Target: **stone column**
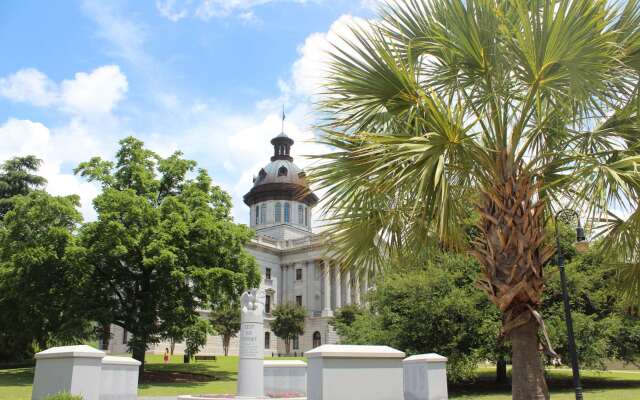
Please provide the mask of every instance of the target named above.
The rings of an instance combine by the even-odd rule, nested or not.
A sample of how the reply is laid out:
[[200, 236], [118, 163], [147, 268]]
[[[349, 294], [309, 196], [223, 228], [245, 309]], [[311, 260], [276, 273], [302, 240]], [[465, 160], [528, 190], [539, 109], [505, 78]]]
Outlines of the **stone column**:
[[341, 276], [340, 265], [336, 263], [335, 270], [335, 309], [338, 309], [342, 307], [341, 290]]
[[355, 297], [354, 301], [356, 305], [360, 305], [361, 304], [360, 297], [361, 293], [360, 278], [360, 273], [356, 273], [355, 277], [354, 278], [354, 286]]
[[346, 305], [350, 305], [352, 303], [351, 294], [351, 274], [350, 270], [346, 270], [345, 285], [345, 299]]
[[331, 287], [330, 260], [328, 259], [323, 260], [324, 287], [325, 291], [324, 291], [322, 316], [324, 317], [328, 316], [332, 316], [331, 303]]
[[368, 283], [369, 277], [368, 270], [365, 270], [363, 277], [362, 292], [362, 297], [364, 298], [364, 302], [366, 305], [366, 297], [368, 290]]
[[263, 368], [264, 356], [264, 351], [263, 347], [264, 339], [264, 318], [263, 318], [265, 295], [264, 291], [260, 289], [253, 289], [241, 295], [241, 324], [239, 350], [239, 361], [237, 385], [237, 389], [238, 397], [248, 399], [260, 399], [264, 398], [264, 372]]

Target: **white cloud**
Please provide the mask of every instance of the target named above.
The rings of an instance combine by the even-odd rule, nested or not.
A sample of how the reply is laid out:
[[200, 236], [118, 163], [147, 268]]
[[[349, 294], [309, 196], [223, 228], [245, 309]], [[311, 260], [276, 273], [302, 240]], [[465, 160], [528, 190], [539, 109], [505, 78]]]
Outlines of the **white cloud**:
[[80, 72], [76, 73], [74, 80], [64, 80], [60, 86], [62, 106], [66, 109], [79, 114], [105, 114], [111, 112], [114, 107], [123, 99], [128, 89], [128, 84], [127, 79], [122, 73], [117, 65], [109, 65], [97, 68], [90, 73]]
[[92, 199], [100, 192], [96, 184], [89, 183], [73, 175], [72, 171], [63, 171], [63, 165], [72, 161], [86, 160], [92, 155], [98, 155], [100, 148], [105, 148], [88, 136], [87, 132], [77, 129], [65, 129], [59, 134], [53, 134], [50, 129], [41, 123], [28, 120], [10, 118], [4, 124], [0, 125], [0, 138], [4, 144], [0, 150], [0, 160], [4, 161], [10, 158], [18, 156], [34, 155], [44, 161], [38, 173], [47, 179], [47, 191], [54, 195], [62, 195], [79, 194], [81, 201], [81, 211], [87, 220], [95, 218], [95, 213], [92, 206]]
[[54, 103], [57, 99], [57, 86], [45, 74], [33, 68], [26, 68], [18, 71], [6, 77], [0, 79], [0, 95], [1, 95], [15, 102], [26, 102], [38, 106], [48, 106]]
[[333, 46], [340, 46], [347, 48], [343, 40], [351, 40], [355, 38], [350, 28], [358, 26], [362, 27], [366, 26], [366, 20], [349, 15], [343, 15], [333, 23], [327, 32], [319, 33], [314, 33], [308, 36], [303, 44], [298, 50], [300, 56], [293, 65], [292, 70], [292, 77], [294, 89], [298, 95], [305, 96], [313, 96], [322, 90], [321, 86], [327, 74], [327, 68]]
[[107, 65], [95, 69], [89, 73], [83, 72], [76, 73], [74, 79], [64, 80], [59, 85], [52, 81], [43, 73], [33, 68], [23, 69], [11, 75], [0, 79], [0, 95], [14, 101], [28, 102], [36, 106], [48, 107], [55, 106], [63, 110], [77, 115], [88, 116], [110, 113], [117, 104], [123, 100], [128, 89], [127, 77], [122, 73], [117, 65]]
[[193, 17], [205, 20], [228, 17], [237, 14], [239, 18], [246, 22], [249, 20], [253, 22], [256, 18], [252, 11], [256, 7], [274, 2], [285, 2], [302, 4], [312, 2], [320, 2], [324, 0], [200, 0], [196, 1], [190, 0], [156, 0], [156, 7], [161, 15], [170, 20], [176, 22], [187, 17]]

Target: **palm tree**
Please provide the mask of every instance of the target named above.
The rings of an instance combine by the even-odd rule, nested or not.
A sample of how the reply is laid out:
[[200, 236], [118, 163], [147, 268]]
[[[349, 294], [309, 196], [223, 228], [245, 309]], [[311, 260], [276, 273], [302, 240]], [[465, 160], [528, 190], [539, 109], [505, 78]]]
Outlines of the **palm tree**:
[[[380, 18], [355, 27], [334, 46], [319, 107], [325, 118], [320, 141], [330, 147], [310, 173], [317, 187], [328, 191], [323, 204], [335, 247], [344, 264], [354, 269], [377, 268], [389, 256], [429, 245], [436, 237], [438, 245], [451, 249], [465, 247], [461, 222], [469, 219], [469, 201], [475, 206], [479, 220], [476, 238], [468, 246], [483, 266], [478, 285], [503, 313], [502, 333], [512, 341], [513, 399], [548, 399], [539, 349], [538, 331], [544, 328], [539, 306], [545, 278], [543, 270], [555, 250], [545, 242], [545, 229], [555, 208], [572, 206], [591, 222], [601, 220], [613, 211], [626, 210], [640, 220], [637, 200], [640, 193], [640, 106], [639, 85], [640, 63], [640, 1], [570, 0], [410, 0], [389, 3], [380, 9]], [[614, 223], [607, 232], [619, 231], [610, 237], [632, 247], [633, 229]]]

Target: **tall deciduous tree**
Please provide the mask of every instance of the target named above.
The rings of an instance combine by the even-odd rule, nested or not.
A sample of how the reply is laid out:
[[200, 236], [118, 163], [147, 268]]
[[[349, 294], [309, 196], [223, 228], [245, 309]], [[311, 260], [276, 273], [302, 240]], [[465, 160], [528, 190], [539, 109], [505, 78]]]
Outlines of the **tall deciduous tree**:
[[34, 190], [39, 189], [46, 184], [46, 180], [35, 173], [41, 165], [42, 161], [34, 156], [30, 155], [22, 157], [16, 157], [6, 161], [0, 166], [0, 218], [6, 214], [11, 208], [13, 204], [13, 196], [25, 195]]
[[11, 210], [3, 217], [0, 232], [0, 339], [0, 359], [9, 360], [30, 356], [33, 342], [42, 350], [53, 344], [70, 343], [85, 339], [92, 333], [88, 317], [88, 311], [84, 305], [82, 295], [87, 276], [83, 266], [77, 262], [82, 253], [76, 243], [75, 233], [82, 219], [78, 209], [80, 199], [76, 196], [60, 197], [52, 196], [42, 191], [34, 191], [25, 196], [12, 197]]
[[471, 247], [483, 267], [479, 284], [503, 315], [502, 332], [512, 343], [513, 398], [519, 400], [549, 398], [538, 347], [544, 267], [555, 251], [545, 243], [545, 226], [554, 212], [566, 205], [580, 210], [590, 218], [606, 218], [614, 205], [633, 213], [626, 224], [622, 220], [612, 221], [606, 241], [623, 250], [621, 261], [638, 263], [640, 130], [640, 1], [570, 0], [411, 0], [392, 2], [381, 8], [380, 19], [354, 28], [333, 52], [320, 106], [326, 120], [322, 142], [333, 148], [312, 173], [319, 188], [328, 188], [325, 204], [332, 222], [333, 241], [344, 265], [373, 269], [389, 253], [423, 247], [430, 233], [436, 233], [442, 246], [456, 247], [460, 242], [462, 220], [468, 216], [459, 199], [475, 198], [480, 215], [477, 238]]
[[240, 310], [240, 304], [236, 301], [228, 301], [218, 306], [213, 309], [210, 317], [210, 321], [215, 332], [222, 337], [224, 356], [228, 355], [229, 346], [231, 338], [236, 336], [241, 327]]
[[[253, 234], [246, 226], [235, 224], [231, 218], [231, 198], [212, 182], [205, 170], [198, 170], [194, 178], [189, 177], [196, 166], [196, 162], [183, 159], [179, 152], [165, 159], [145, 148], [140, 140], [130, 137], [121, 141], [115, 163], [96, 158], [82, 164], [74, 171], [89, 180], [102, 183], [103, 192], [93, 201], [98, 220], [85, 224], [80, 233], [81, 242], [86, 249], [86, 263], [91, 269], [96, 302], [93, 306], [100, 317], [122, 327], [134, 335], [129, 342], [134, 358], [142, 362], [141, 373], [144, 367], [145, 351], [169, 331], [188, 327], [198, 320], [196, 309], [205, 307], [215, 294], [231, 297], [238, 296], [245, 288], [256, 286], [260, 280], [256, 262], [243, 248]], [[184, 318], [175, 318], [176, 312]]]
[[304, 321], [306, 316], [306, 312], [305, 308], [296, 304], [283, 303], [275, 307], [272, 313], [274, 318], [271, 324], [271, 329], [276, 336], [284, 340], [286, 353], [290, 354], [290, 344], [293, 339], [300, 336], [304, 333]]

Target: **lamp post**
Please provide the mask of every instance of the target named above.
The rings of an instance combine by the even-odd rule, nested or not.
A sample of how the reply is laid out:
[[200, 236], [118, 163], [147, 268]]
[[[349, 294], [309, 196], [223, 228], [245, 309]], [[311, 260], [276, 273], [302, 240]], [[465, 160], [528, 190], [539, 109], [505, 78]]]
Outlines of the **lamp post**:
[[567, 325], [568, 347], [571, 359], [573, 375], [573, 383], [575, 391], [576, 400], [583, 400], [582, 388], [579, 371], [578, 358], [576, 350], [572, 319], [567, 287], [564, 263], [564, 259], [560, 245], [560, 238], [558, 224], [559, 220], [569, 224], [575, 219], [577, 220], [576, 236], [578, 243], [586, 239], [584, 231], [580, 223], [579, 215], [576, 211], [568, 209], [562, 209], [555, 214], [555, 219], [557, 262], [560, 272], [566, 324]]

